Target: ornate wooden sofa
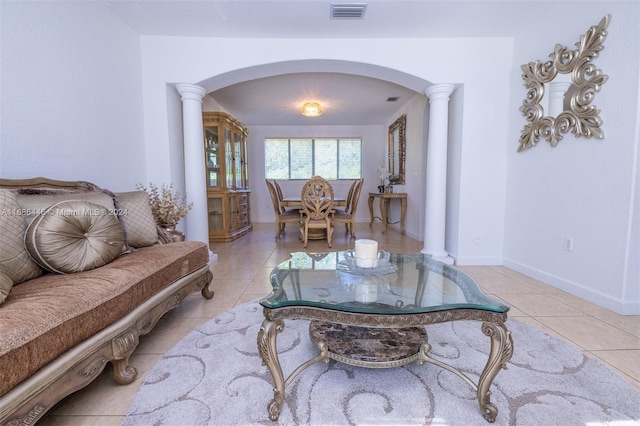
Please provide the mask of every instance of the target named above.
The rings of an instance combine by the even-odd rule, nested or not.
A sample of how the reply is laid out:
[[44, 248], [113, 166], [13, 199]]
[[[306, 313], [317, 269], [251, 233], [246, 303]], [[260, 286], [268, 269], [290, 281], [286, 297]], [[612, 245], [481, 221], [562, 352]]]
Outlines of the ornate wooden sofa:
[[[214, 296], [208, 287], [211, 280], [208, 245], [203, 242], [171, 242], [155, 227], [144, 191], [114, 194], [87, 182], [73, 182], [37, 178], [26, 180], [0, 179], [0, 230], [3, 240], [0, 250], [0, 425], [33, 424], [64, 397], [88, 385], [111, 361], [115, 382], [126, 385], [135, 380], [138, 371], [129, 364], [129, 357], [137, 346], [141, 335], [149, 333], [163, 314], [178, 306], [191, 292], [200, 291], [207, 300]], [[95, 254], [103, 247], [117, 252], [111, 261], [103, 253]], [[73, 243], [57, 241], [59, 236], [69, 237], [72, 233]], [[25, 253], [17, 253], [17, 242], [22, 242]], [[76, 251], [66, 255], [68, 247]], [[14, 277], [19, 273], [24, 274], [19, 280]], [[72, 266], [68, 265], [71, 260], [78, 261]]]

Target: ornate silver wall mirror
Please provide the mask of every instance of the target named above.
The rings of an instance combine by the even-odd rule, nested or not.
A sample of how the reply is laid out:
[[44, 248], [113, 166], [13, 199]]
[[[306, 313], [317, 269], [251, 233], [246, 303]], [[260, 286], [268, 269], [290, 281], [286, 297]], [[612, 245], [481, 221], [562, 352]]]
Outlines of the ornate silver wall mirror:
[[405, 185], [405, 159], [406, 155], [405, 151], [406, 145], [406, 138], [405, 134], [406, 130], [406, 115], [402, 115], [389, 126], [388, 137], [388, 169], [390, 174], [389, 183], [392, 185], [396, 184], [401, 185]]
[[[610, 15], [605, 15], [597, 25], [591, 27], [576, 44], [577, 50], [569, 50], [558, 43], [553, 52], [548, 56], [552, 59], [543, 63], [537, 61], [522, 65], [524, 85], [528, 90], [520, 110], [528, 122], [522, 131], [518, 152], [534, 147], [541, 136], [555, 148], [564, 133], [570, 132], [577, 136], [604, 138], [604, 134], [601, 128], [603, 122], [599, 115], [600, 111], [591, 103], [602, 85], [607, 81], [608, 77], [595, 67], [591, 62], [604, 47], [602, 44], [607, 34], [605, 30], [610, 20]], [[561, 81], [564, 76], [567, 81]], [[549, 92], [545, 96], [545, 90]]]

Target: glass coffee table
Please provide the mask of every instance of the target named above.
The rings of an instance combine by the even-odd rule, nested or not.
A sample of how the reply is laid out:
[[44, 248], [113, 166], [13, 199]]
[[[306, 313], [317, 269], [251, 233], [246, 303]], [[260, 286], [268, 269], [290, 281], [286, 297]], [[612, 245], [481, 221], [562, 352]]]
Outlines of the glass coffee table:
[[[395, 254], [383, 253], [376, 268], [358, 269], [353, 260], [353, 251], [320, 253], [292, 253], [291, 258], [274, 268], [271, 274], [272, 293], [259, 301], [264, 308], [264, 319], [257, 337], [259, 353], [274, 379], [274, 398], [266, 405], [270, 419], [277, 420], [284, 402], [285, 388], [302, 371], [315, 363], [331, 359], [360, 367], [381, 368], [397, 367], [414, 362], [434, 364], [456, 374], [474, 389], [481, 412], [487, 421], [494, 422], [499, 409], [490, 401], [490, 387], [495, 377], [511, 358], [513, 351], [513, 340], [505, 325], [509, 307], [485, 295], [474, 280], [462, 271], [434, 260], [426, 254]], [[426, 325], [458, 320], [474, 320], [483, 322], [480, 330], [492, 340], [487, 362], [477, 384], [461, 371], [431, 357]], [[317, 356], [300, 365], [285, 379], [278, 357], [276, 336], [285, 328], [284, 319], [310, 319], [310, 338], [319, 351]]]

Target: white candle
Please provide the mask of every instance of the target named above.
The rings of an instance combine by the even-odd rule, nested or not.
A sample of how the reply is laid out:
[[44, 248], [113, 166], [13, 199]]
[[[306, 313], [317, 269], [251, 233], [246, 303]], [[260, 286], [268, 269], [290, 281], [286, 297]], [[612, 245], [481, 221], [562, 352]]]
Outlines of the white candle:
[[363, 268], [373, 268], [377, 266], [378, 249], [378, 245], [377, 241], [373, 240], [365, 239], [360, 239], [355, 241], [355, 260], [356, 266]]

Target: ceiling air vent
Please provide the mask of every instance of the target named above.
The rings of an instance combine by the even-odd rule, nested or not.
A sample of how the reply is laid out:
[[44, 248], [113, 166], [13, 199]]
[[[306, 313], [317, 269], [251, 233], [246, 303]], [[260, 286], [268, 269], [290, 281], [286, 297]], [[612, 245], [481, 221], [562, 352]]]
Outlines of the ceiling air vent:
[[386, 102], [395, 102], [399, 100], [399, 97], [391, 97], [387, 98]]
[[339, 4], [331, 3], [331, 19], [363, 19], [367, 4], [362, 3]]

